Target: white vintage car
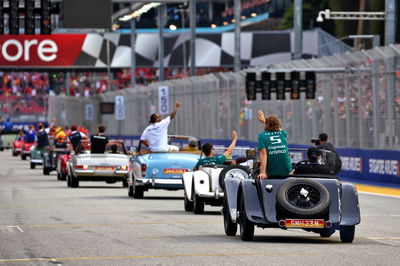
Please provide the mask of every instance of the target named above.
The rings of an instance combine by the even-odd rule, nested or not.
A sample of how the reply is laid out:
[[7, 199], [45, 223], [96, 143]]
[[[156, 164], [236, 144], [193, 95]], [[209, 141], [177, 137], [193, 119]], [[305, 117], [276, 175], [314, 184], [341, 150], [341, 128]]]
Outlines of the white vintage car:
[[67, 169], [68, 169], [67, 180], [67, 185], [70, 187], [79, 187], [79, 181], [104, 181], [108, 183], [114, 183], [122, 180], [124, 188], [128, 186], [127, 180], [129, 161], [129, 156], [123, 142], [114, 140], [108, 143], [104, 154], [90, 154], [90, 142], [86, 140], [80, 143], [75, 154], [73, 154], [68, 162]]
[[200, 166], [200, 169], [194, 172], [188, 172], [183, 174], [184, 194], [184, 207], [186, 211], [192, 211], [196, 214], [200, 214], [204, 212], [204, 208], [205, 204], [215, 206], [222, 206], [224, 195], [224, 178], [231, 178], [244, 179], [248, 178], [249, 172], [249, 167], [247, 166], [235, 164], [236, 165], [206, 165]]

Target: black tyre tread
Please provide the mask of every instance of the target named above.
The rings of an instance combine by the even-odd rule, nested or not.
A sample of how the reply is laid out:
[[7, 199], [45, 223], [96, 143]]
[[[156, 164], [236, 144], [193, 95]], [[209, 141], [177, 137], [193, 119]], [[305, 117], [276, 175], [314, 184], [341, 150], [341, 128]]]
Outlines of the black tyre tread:
[[131, 186], [129, 186], [128, 191], [128, 195], [129, 197], [133, 197], [133, 187]]
[[[321, 215], [325, 214], [328, 209], [330, 205], [330, 196], [328, 191], [323, 185], [316, 181], [311, 179], [305, 178], [290, 180], [282, 184], [279, 189], [276, 195], [276, 201], [279, 208], [280, 208], [288, 214], [289, 214], [306, 218], [320, 217]], [[320, 203], [316, 206], [312, 208], [305, 209], [298, 207], [294, 206], [288, 202], [286, 197], [286, 193], [288, 189], [295, 185], [299, 185], [300, 184], [304, 184], [310, 186], [312, 186], [318, 190], [322, 195], [322, 199]]]
[[353, 226], [340, 226], [340, 238], [343, 243], [352, 243], [354, 239], [355, 233], [355, 225], [351, 225]]
[[127, 179], [124, 179], [122, 182], [123, 187], [128, 187], [128, 183]]
[[79, 186], [79, 181], [76, 177], [75, 179], [71, 174], [70, 179], [70, 184], [72, 188], [78, 188]]
[[45, 175], [49, 175], [50, 173], [50, 169], [47, 167], [43, 167], [43, 174]]
[[198, 214], [203, 214], [204, 212], [205, 203], [204, 203], [203, 199], [202, 199], [195, 195], [197, 194], [193, 194], [193, 213]]
[[26, 160], [27, 156], [25, 154], [21, 154], [21, 160]]
[[33, 164], [31, 161], [30, 166], [30, 168], [33, 169], [35, 169], [36, 166], [34, 162]]
[[254, 227], [255, 227], [253, 223], [247, 219], [243, 194], [242, 195], [240, 199], [240, 208], [239, 212], [240, 222], [240, 236], [243, 241], [250, 241], [253, 239], [254, 235]]
[[140, 186], [135, 186], [133, 193], [133, 197], [136, 199], [142, 199], [144, 196], [144, 191], [142, 187]]
[[189, 212], [193, 211], [194, 206], [194, 202], [189, 200], [186, 195], [186, 193], [184, 193], [184, 207], [185, 211]]
[[224, 198], [223, 209], [224, 228], [225, 234], [228, 236], [236, 236], [237, 232], [237, 223], [232, 222], [229, 211], [229, 206], [227, 201], [226, 198]]
[[225, 190], [225, 183], [224, 181], [226, 177], [227, 172], [231, 170], [236, 168], [245, 171], [248, 175], [250, 174], [250, 170], [248, 167], [240, 165], [228, 165], [227, 167], [226, 165], [220, 173], [219, 178], [219, 184], [222, 189]]

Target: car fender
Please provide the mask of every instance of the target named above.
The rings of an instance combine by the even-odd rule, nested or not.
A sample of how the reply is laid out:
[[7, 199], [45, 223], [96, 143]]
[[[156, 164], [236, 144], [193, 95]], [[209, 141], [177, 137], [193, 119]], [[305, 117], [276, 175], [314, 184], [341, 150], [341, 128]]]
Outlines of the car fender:
[[247, 180], [242, 180], [242, 188], [241, 192], [243, 196], [245, 203], [246, 215], [248, 219], [249, 220], [255, 223], [265, 222], [260, 202], [260, 199], [257, 191], [256, 184], [254, 179], [245, 179]]
[[184, 187], [184, 192], [187, 198], [187, 199], [192, 200], [192, 187], [193, 176], [194, 176], [196, 172], [187, 172], [183, 174], [182, 180]]
[[210, 175], [211, 184], [210, 185], [211, 191], [215, 192], [217, 187], [220, 192], [222, 190], [219, 184], [219, 176], [223, 168], [212, 168], [209, 175]]
[[210, 180], [209, 175], [205, 172], [201, 170], [200, 171], [196, 171], [193, 177], [193, 181], [194, 193], [198, 194], [210, 192]]
[[342, 215], [340, 225], [344, 226], [355, 225], [360, 223], [360, 210], [358, 197], [358, 193], [356, 188], [353, 184], [345, 182], [342, 183], [341, 205]]
[[236, 222], [237, 218], [237, 208], [238, 192], [241, 181], [242, 180], [236, 179], [225, 179], [225, 193], [224, 195], [227, 201], [229, 209], [229, 211], [232, 222]]

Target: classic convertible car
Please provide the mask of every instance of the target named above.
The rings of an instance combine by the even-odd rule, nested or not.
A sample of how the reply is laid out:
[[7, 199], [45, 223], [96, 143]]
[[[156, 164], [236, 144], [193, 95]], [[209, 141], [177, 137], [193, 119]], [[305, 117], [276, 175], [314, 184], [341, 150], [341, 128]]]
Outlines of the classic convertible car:
[[12, 145], [12, 154], [13, 156], [17, 156], [22, 153], [22, 148], [25, 142], [26, 141], [22, 138], [18, 138], [18, 136], [14, 141]]
[[31, 152], [31, 150], [30, 152], [31, 147], [35, 145], [35, 142], [24, 142], [23, 146], [22, 147], [21, 154], [21, 158], [22, 160], [26, 160], [27, 157], [30, 156]]
[[200, 214], [204, 212], [204, 206], [205, 204], [213, 206], [222, 206], [224, 195], [224, 178], [234, 178], [243, 179], [248, 178], [249, 173], [249, 169], [247, 166], [239, 165], [223, 165], [219, 166], [213, 165], [205, 165], [200, 167], [200, 169], [194, 172], [188, 172], [183, 174], [184, 194], [184, 207], [186, 211], [192, 211], [196, 214]]
[[226, 235], [231, 236], [236, 235], [238, 223], [240, 227], [240, 236], [243, 241], [250, 241], [254, 237], [254, 227], [269, 228], [279, 228], [284, 229], [293, 228], [302, 229], [320, 234], [321, 237], [329, 237], [338, 229], [342, 242], [349, 243], [353, 241], [355, 233], [355, 225], [360, 224], [360, 211], [357, 190], [353, 184], [339, 181], [336, 176], [326, 175], [304, 175], [270, 176], [262, 181], [255, 178], [258, 174], [257, 169], [253, 169], [249, 179], [225, 179], [225, 195], [223, 207], [224, 225]]
[[90, 154], [90, 142], [85, 140], [80, 143], [75, 154], [72, 155], [68, 162], [67, 186], [72, 187], [79, 187], [79, 181], [104, 181], [108, 183], [114, 183], [119, 181], [123, 181], [123, 186], [127, 188], [127, 181], [129, 158], [127, 151], [122, 141], [113, 140], [108, 143], [104, 154]]
[[[184, 136], [169, 136], [170, 141], [174, 144], [180, 146], [180, 152], [151, 152], [147, 150], [140, 149], [130, 160], [130, 170], [128, 182], [129, 189], [128, 191], [128, 195], [135, 198], [143, 198], [143, 193], [149, 189], [159, 189], [174, 190], [183, 189], [182, 179], [182, 175], [187, 172], [191, 171], [197, 162], [200, 156], [200, 141], [192, 137]], [[185, 147], [185, 143], [189, 143], [189, 140], [193, 140], [197, 141], [197, 148], [192, 149]]]

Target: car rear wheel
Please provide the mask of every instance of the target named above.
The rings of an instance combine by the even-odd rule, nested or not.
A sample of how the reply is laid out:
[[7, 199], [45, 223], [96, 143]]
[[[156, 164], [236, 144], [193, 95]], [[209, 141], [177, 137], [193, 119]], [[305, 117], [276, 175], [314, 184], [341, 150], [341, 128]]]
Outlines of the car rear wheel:
[[302, 218], [312, 218], [324, 216], [330, 205], [330, 196], [328, 190], [323, 185], [316, 181], [310, 179], [302, 178], [300, 179], [296, 179], [290, 180], [282, 184], [277, 193], [276, 198], [278, 207], [287, 214], [293, 216], [293, 218], [301, 217]]
[[30, 168], [33, 169], [35, 169], [35, 165], [36, 167], [35, 163], [30, 162], [32, 163], [30, 163]]
[[237, 223], [232, 222], [230, 215], [229, 208], [229, 206], [226, 198], [224, 198], [223, 206], [223, 210], [224, 228], [225, 234], [228, 236], [235, 236], [237, 232]]
[[184, 207], [185, 211], [189, 212], [192, 211], [193, 211], [194, 205], [193, 201], [190, 201], [187, 197], [186, 193], [184, 193]]
[[133, 195], [134, 198], [137, 199], [142, 199], [144, 196], [144, 191], [143, 187], [139, 186], [134, 186]]
[[351, 225], [353, 226], [340, 226], [340, 238], [343, 243], [352, 243], [354, 239], [355, 233], [355, 225]]
[[123, 187], [128, 187], [128, 182], [125, 178], [122, 182]]
[[71, 187], [71, 180], [70, 182], [71, 179], [69, 174], [67, 174], [67, 186], [70, 187]]
[[205, 204], [203, 200], [194, 193], [193, 192], [193, 197], [192, 195], [193, 201], [193, 212], [196, 214], [203, 214], [204, 212], [204, 206]]
[[12, 151], [12, 156], [17, 156], [18, 155], [16, 151]]
[[21, 154], [21, 160], [26, 160], [27, 156], [25, 154]]
[[50, 173], [50, 169], [47, 167], [43, 167], [43, 174], [45, 175], [49, 175]]
[[240, 199], [239, 219], [240, 227], [240, 235], [242, 240], [245, 241], [250, 241], [253, 239], [254, 235], [254, 224], [250, 221], [248, 219], [246, 214], [245, 203], [243, 195], [243, 193]]
[[79, 186], [79, 179], [74, 177], [75, 176], [70, 175], [70, 184], [72, 188], [78, 188]]
[[224, 167], [219, 176], [219, 182], [220, 186], [224, 191], [225, 189], [225, 184], [224, 180], [227, 178], [236, 178], [241, 180], [244, 179], [248, 178], [250, 171], [248, 167], [240, 165], [230, 165], [225, 167]]
[[129, 197], [133, 197], [133, 186], [129, 186], [128, 189], [128, 195]]

